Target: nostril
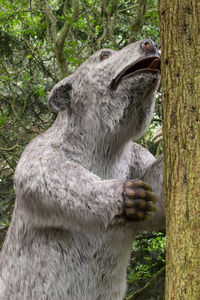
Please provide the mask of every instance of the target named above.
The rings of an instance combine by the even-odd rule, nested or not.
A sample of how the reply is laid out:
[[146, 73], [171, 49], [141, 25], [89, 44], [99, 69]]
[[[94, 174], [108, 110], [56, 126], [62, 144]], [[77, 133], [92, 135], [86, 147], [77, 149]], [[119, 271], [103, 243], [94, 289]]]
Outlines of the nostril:
[[152, 44], [149, 42], [145, 42], [144, 44], [144, 48], [148, 51], [152, 52], [153, 48]]
[[144, 42], [143, 40], [142, 47], [145, 51], [149, 53], [149, 52], [152, 53], [156, 53], [158, 50], [157, 45], [151, 40], [145, 40]]

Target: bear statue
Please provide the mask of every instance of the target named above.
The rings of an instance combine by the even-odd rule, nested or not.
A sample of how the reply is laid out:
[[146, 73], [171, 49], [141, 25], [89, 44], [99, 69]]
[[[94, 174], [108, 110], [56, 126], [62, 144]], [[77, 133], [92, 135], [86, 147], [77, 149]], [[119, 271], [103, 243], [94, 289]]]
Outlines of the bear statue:
[[35, 138], [26, 148], [18, 163], [14, 178], [16, 200], [11, 222], [0, 257], [0, 299], [5, 300], [122, 300], [126, 290], [126, 271], [133, 241], [137, 233], [147, 230], [154, 230], [164, 227], [165, 220], [162, 190], [163, 173], [162, 158], [155, 159], [149, 151], [132, 141], [142, 136], [151, 120], [154, 110], [156, 92], [160, 82], [160, 54], [154, 42], [147, 39], [129, 45], [118, 51], [107, 49], [98, 51], [76, 69], [75, 73], [56, 84], [50, 93], [49, 104], [50, 110], [59, 114], [50, 129]]

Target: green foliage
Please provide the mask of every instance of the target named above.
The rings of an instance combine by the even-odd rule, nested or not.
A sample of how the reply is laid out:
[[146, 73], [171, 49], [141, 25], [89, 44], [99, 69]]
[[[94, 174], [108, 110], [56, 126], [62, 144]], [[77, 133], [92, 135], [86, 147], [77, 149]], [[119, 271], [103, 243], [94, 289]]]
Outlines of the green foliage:
[[[136, 240], [134, 241], [131, 255], [131, 259], [127, 274], [128, 292], [129, 293], [141, 288], [151, 279], [151, 277], [163, 267], [165, 263], [165, 252], [166, 240], [164, 232], [153, 232], [151, 233], [146, 233], [138, 235]], [[163, 284], [163, 278], [161, 278], [162, 286]]]

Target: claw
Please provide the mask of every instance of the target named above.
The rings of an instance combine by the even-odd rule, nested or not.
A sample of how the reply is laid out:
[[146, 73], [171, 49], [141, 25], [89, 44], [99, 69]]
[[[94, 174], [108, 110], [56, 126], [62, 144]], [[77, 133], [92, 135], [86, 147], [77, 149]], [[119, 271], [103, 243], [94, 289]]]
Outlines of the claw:
[[125, 202], [125, 207], [133, 207], [138, 208], [145, 209], [145, 208], [147, 204], [145, 200], [139, 199], [127, 199]]
[[146, 205], [146, 201], [144, 200], [138, 200], [140, 201], [139, 206], [139, 208], [143, 208], [144, 209]]
[[126, 209], [126, 214], [128, 217], [132, 217], [136, 214], [136, 210], [133, 208], [130, 208]]
[[151, 192], [147, 191], [146, 193], [146, 197], [147, 201], [151, 201], [155, 203], [158, 201], [157, 197]]
[[145, 217], [144, 212], [140, 211], [139, 211], [137, 213], [137, 219], [140, 220], [144, 220], [144, 215]]
[[125, 186], [125, 187], [132, 188], [133, 188], [133, 182], [131, 181], [126, 181]]
[[144, 219], [146, 221], [147, 221], [151, 220], [151, 216], [147, 214], [145, 214]]
[[131, 207], [135, 206], [135, 204], [133, 200], [129, 199], [128, 198], [125, 202], [125, 207]]
[[129, 197], [134, 197], [136, 193], [133, 189], [126, 188], [125, 190], [125, 194]]
[[135, 180], [129, 180], [125, 183], [125, 187], [133, 189], [133, 188], [138, 189], [144, 189], [151, 192], [152, 190], [151, 186], [149, 184], [138, 179], [133, 179]]
[[157, 207], [150, 203], [147, 203], [146, 209], [149, 211], [154, 212], [158, 211], [157, 210]]

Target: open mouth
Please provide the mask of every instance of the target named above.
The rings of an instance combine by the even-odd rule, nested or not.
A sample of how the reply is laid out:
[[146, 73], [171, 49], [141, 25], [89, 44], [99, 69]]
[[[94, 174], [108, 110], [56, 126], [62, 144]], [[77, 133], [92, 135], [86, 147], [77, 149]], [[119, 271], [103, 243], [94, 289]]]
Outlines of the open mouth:
[[156, 57], [148, 57], [143, 59], [142, 59], [128, 66], [121, 72], [117, 75], [117, 77], [112, 80], [111, 85], [110, 84], [111, 89], [115, 89], [120, 81], [123, 79], [130, 77], [133, 75], [137, 74], [135, 73], [146, 72], [151, 72], [155, 73], [160, 72], [160, 58]]

